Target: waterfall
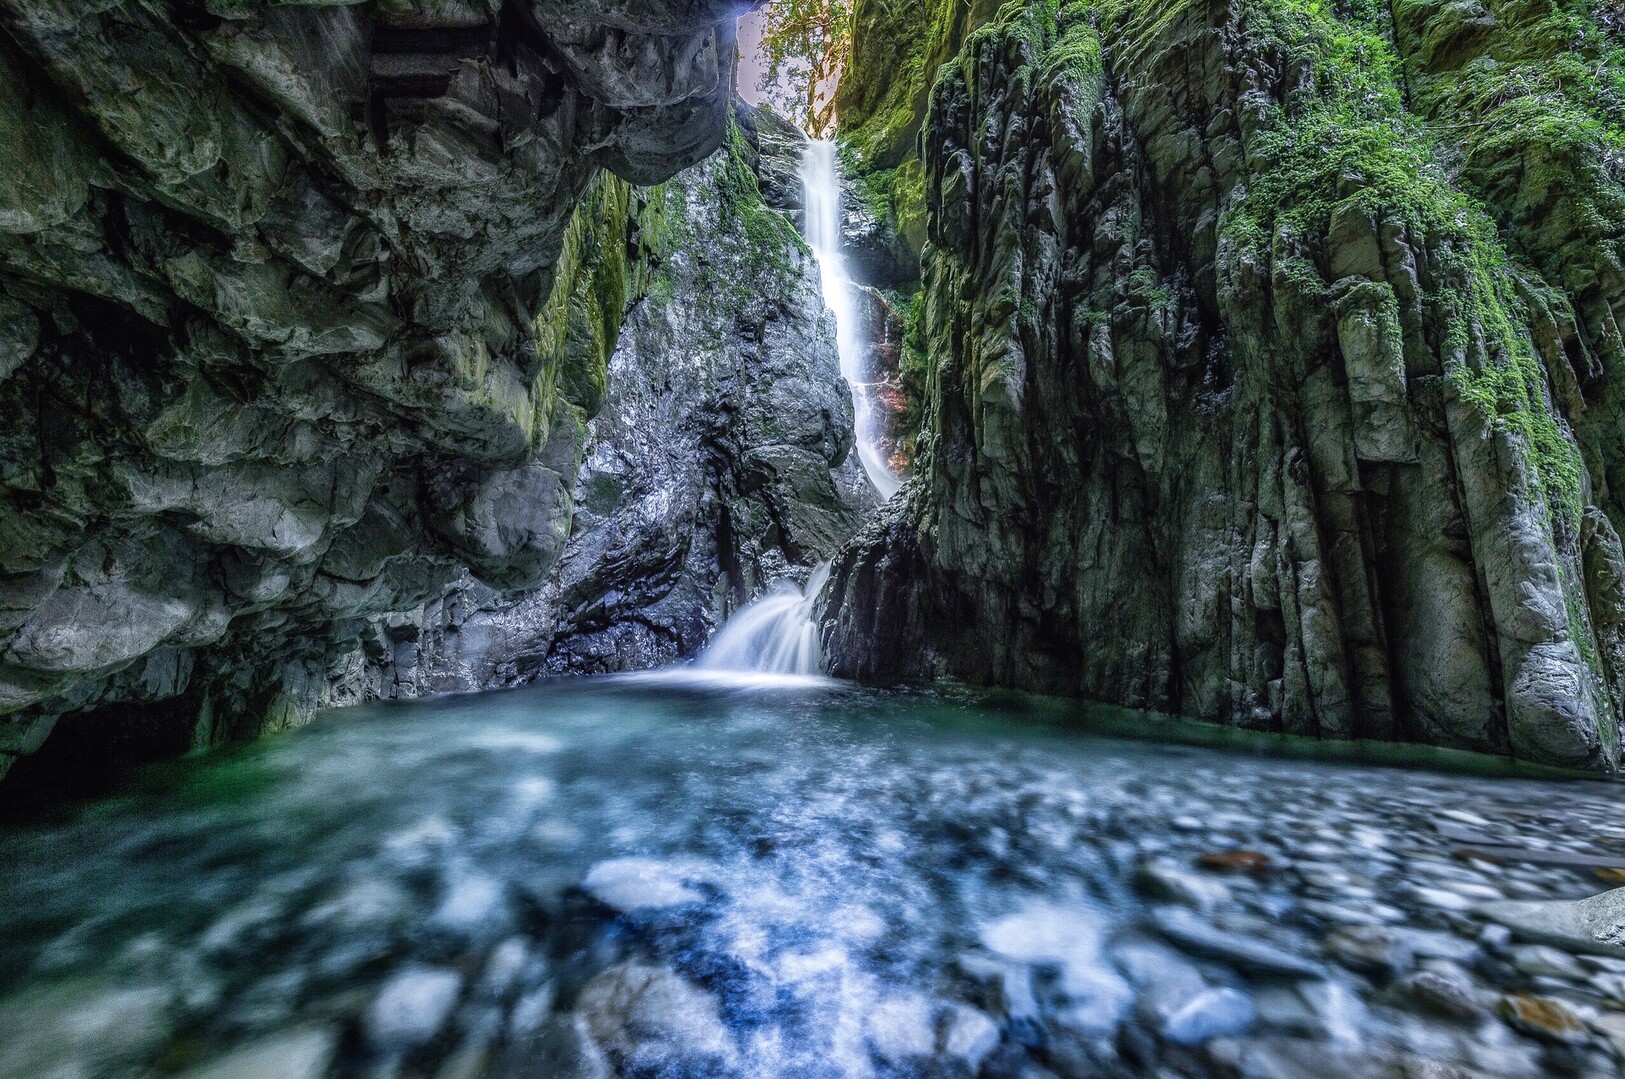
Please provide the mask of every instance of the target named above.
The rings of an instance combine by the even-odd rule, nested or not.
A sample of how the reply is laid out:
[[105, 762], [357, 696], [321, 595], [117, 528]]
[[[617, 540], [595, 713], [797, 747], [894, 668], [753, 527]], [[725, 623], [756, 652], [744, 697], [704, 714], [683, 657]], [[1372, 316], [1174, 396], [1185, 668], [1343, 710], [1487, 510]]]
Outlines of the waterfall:
[[864, 349], [854, 305], [853, 290], [841, 252], [842, 225], [841, 188], [835, 141], [812, 141], [802, 159], [801, 177], [805, 191], [806, 238], [818, 261], [825, 301], [836, 320], [838, 349], [842, 372], [852, 391], [854, 403], [856, 447], [866, 473], [883, 498], [888, 499], [901, 487], [901, 480], [889, 469], [877, 448], [877, 410], [874, 399], [874, 387], [862, 362]]
[[[819, 263], [823, 296], [835, 319], [841, 370], [853, 394], [856, 448], [864, 470], [882, 498], [889, 498], [901, 487], [901, 480], [888, 468], [878, 448], [875, 387], [863, 365], [864, 349], [854, 298], [854, 288], [846, 272], [842, 253], [841, 187], [834, 141], [811, 141], [800, 165], [805, 194], [806, 238]], [[782, 581], [760, 599], [732, 615], [694, 665], [700, 671], [809, 676], [821, 674], [822, 658], [814, 607], [831, 571], [828, 562], [815, 569], [804, 589]]]
[[790, 675], [817, 675], [821, 673], [821, 651], [813, 608], [830, 575], [829, 562], [816, 568], [803, 589], [787, 581], [780, 582], [769, 593], [731, 617], [697, 661], [697, 668], [715, 671], [746, 671]]

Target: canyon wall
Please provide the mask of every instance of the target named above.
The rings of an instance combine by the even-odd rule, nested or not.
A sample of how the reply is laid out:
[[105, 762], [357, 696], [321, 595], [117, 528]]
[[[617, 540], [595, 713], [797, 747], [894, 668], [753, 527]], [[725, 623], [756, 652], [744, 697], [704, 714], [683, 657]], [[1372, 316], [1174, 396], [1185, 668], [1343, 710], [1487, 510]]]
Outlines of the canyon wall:
[[603, 168], [638, 185], [662, 181], [723, 145], [731, 119], [735, 4], [716, 0], [623, 0], [591, 5], [529, 0], [243, 3], [236, 0], [147, 0], [94, 4], [6, 0], [0, 17], [0, 481], [0, 771], [41, 744], [64, 715], [80, 741], [167, 752], [299, 722], [326, 692], [335, 658], [349, 656], [380, 620], [433, 602], [465, 574], [495, 590], [543, 583], [565, 550], [591, 416], [601, 409], [627, 295], [535, 325], [557, 289], [577, 287], [567, 243], [575, 209]]
[[[74, 754], [161, 755], [301, 723], [319, 705], [653, 665], [690, 653], [769, 577], [802, 575], [856, 529], [870, 497], [850, 455], [851, 415], [811, 257], [797, 236], [799, 137], [733, 100], [734, 5], [716, 0], [394, 0], [35, 2], [0, 3], [0, 655], [0, 774], [47, 743]], [[1083, 696], [1300, 735], [1428, 742], [1598, 770], [1617, 766], [1625, 673], [1620, 272], [1625, 222], [1625, 18], [1600, 0], [1233, 0], [857, 1], [854, 54], [839, 96], [849, 185], [846, 247], [889, 401], [886, 452], [917, 477], [838, 558], [824, 618], [834, 671], [872, 681], [936, 675]]]
[[1618, 766], [1625, 613], [1620, 540], [1620, 311], [1622, 38], [1605, 4], [1539, 0], [1455, 4], [1186, 0], [1154, 5], [1037, 1], [1008, 4], [939, 71], [919, 142], [928, 220], [921, 327], [930, 368], [916, 482], [842, 555], [831, 583], [824, 636], [836, 673], [874, 680], [931, 675], [1077, 695], [1286, 733], [1435, 743], [1596, 770]]

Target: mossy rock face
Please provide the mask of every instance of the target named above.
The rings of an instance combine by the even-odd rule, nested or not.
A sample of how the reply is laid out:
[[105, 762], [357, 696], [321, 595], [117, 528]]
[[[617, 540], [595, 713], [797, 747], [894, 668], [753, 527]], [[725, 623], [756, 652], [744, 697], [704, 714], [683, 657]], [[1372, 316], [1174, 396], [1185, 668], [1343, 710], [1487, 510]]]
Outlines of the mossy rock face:
[[829, 643], [840, 670], [867, 678], [931, 672], [1174, 711], [1235, 724], [1326, 737], [1423, 741], [1593, 769], [1617, 765], [1621, 675], [1612, 469], [1622, 464], [1615, 434], [1592, 434], [1592, 411], [1615, 417], [1611, 322], [1617, 186], [1607, 168], [1612, 90], [1597, 95], [1592, 126], [1538, 149], [1486, 117], [1498, 109], [1580, 108], [1548, 80], [1523, 102], [1473, 86], [1494, 65], [1587, 63], [1613, 86], [1612, 35], [1587, 4], [1392, 5], [1285, 0], [1179, 0], [1163, 5], [1035, 1], [1010, 3], [940, 71], [923, 140], [929, 234], [918, 333], [929, 377], [919, 473], [910, 501], [849, 549], [833, 578]]
[[1474, 18], [1480, 28], [1466, 38], [1455, 27], [1454, 7], [1407, 2], [1395, 4], [1396, 36], [1415, 110], [1436, 133], [1463, 186], [1494, 220], [1507, 249], [1528, 270], [1522, 288], [1537, 325], [1533, 343], [1579, 437], [1591, 498], [1620, 522], [1625, 486], [1625, 387], [1618, 375], [1618, 358], [1625, 350], [1618, 314], [1625, 306], [1625, 31], [1616, 5], [1552, 0], [1485, 1]]
[[384, 652], [370, 626], [434, 601], [467, 569], [500, 588], [537, 583], [562, 554], [572, 515], [572, 484], [627, 298], [642, 286], [628, 243], [630, 182], [655, 183], [707, 157], [725, 141], [732, 110], [733, 3], [629, 0], [602, 17], [574, 4], [465, 2], [44, 4], [4, 0], [0, 20], [0, 473], [0, 758], [32, 750], [55, 716], [182, 701], [202, 742], [285, 726], [307, 715], [363, 638]]
[[910, 284], [917, 278], [915, 265], [926, 240], [924, 186], [919, 139], [929, 111], [929, 95], [941, 66], [951, 60], [968, 34], [993, 19], [1000, 0], [858, 0], [853, 7], [853, 55], [837, 94], [839, 133], [845, 170], [852, 179], [848, 199], [854, 210], [848, 218], [849, 255], [859, 266], [862, 283], [888, 289]]
[[881, 172], [894, 169], [917, 155], [917, 141], [927, 116], [929, 94], [940, 66], [953, 58], [967, 34], [992, 19], [1001, 0], [856, 0], [853, 6], [853, 56], [838, 91], [837, 106], [843, 143], [853, 151], [860, 172]]

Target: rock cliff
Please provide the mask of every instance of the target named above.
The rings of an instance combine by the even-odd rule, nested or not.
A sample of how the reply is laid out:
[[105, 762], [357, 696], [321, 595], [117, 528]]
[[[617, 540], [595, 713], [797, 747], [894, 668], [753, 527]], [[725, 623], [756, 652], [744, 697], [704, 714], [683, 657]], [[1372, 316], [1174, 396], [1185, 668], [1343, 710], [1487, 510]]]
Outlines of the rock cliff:
[[873, 679], [940, 673], [1323, 737], [1423, 741], [1599, 770], [1618, 766], [1622, 679], [1620, 382], [1621, 74], [1619, 23], [1599, 3], [1311, 4], [1285, 0], [1176, 0], [1167, 4], [1012, 2], [939, 73], [920, 142], [929, 223], [921, 320], [931, 367], [917, 481], [837, 562], [825, 636], [838, 673]]
[[[334, 701], [516, 685], [542, 675], [648, 669], [695, 654], [728, 615], [781, 576], [800, 579], [854, 535], [874, 495], [852, 450], [852, 399], [840, 371], [833, 321], [820, 292], [818, 267], [787, 216], [800, 204], [796, 169], [806, 139], [774, 116], [745, 106], [726, 146], [708, 162], [659, 187], [639, 191], [610, 176], [578, 211], [572, 234], [590, 255], [579, 267], [589, 286], [573, 292], [559, 313], [575, 321], [604, 306], [589, 282], [614, 282], [610, 299], [631, 296], [608, 366], [602, 407], [587, 425], [585, 460], [573, 480], [573, 528], [561, 559], [541, 588], [514, 593], [498, 591], [466, 575], [445, 597], [379, 621], [345, 663], [329, 698]], [[608, 272], [602, 260], [629, 255]]]
[[[734, 4], [715, 0], [393, 0], [0, 2], [0, 774], [49, 738], [65, 753], [163, 754], [296, 724], [320, 704], [648, 665], [689, 653], [765, 580], [826, 558], [858, 524], [866, 488], [849, 456], [852, 421], [811, 259], [791, 227], [800, 211], [796, 134], [733, 103]], [[1152, 6], [1121, 0], [856, 0], [854, 54], [839, 96], [849, 186], [846, 255], [861, 284], [871, 372], [888, 390], [885, 451], [917, 477], [837, 559], [824, 632], [836, 672], [872, 680], [931, 675], [1078, 695], [1317, 737], [1423, 741], [1599, 770], [1618, 766], [1625, 699], [1625, 406], [1619, 314], [1625, 295], [1625, 34], [1617, 7], [1594, 0], [1176, 0]]]
[[81, 740], [115, 732], [131, 751], [169, 751], [282, 726], [308, 715], [340, 657], [381, 617], [435, 600], [464, 572], [500, 590], [543, 582], [565, 549], [589, 417], [601, 407], [625, 298], [532, 325], [556, 291], [580, 284], [566, 258], [573, 211], [602, 168], [631, 183], [656, 183], [713, 153], [729, 129], [736, 3], [714, 0], [619, 0], [590, 6], [549, 0], [310, 0], [285, 6], [224, 0], [145, 0], [92, 4], [5, 0], [0, 18], [0, 502], [0, 774], [69, 714]]

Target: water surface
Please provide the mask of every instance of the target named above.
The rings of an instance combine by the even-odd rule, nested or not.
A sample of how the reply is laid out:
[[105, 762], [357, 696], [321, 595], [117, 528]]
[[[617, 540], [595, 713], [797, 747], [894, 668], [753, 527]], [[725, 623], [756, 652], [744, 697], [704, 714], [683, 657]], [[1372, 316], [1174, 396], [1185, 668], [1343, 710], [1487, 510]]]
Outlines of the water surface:
[[[1473, 907], [1486, 899], [1581, 897], [1604, 887], [1589, 871], [1455, 858], [1469, 832], [1532, 846], [1597, 851], [1625, 845], [1617, 786], [1383, 769], [1116, 741], [1079, 732], [1079, 707], [973, 695], [863, 691], [817, 679], [595, 678], [469, 698], [345, 710], [290, 736], [153, 770], [111, 797], [46, 822], [12, 823], [1, 832], [0, 1076], [732, 1075], [736, 1076], [1413, 1075], [1429, 1060], [1487, 1075], [1615, 1075], [1607, 1025], [1625, 1003], [1625, 964], [1560, 956], [1542, 966], [1486, 928]], [[1519, 1032], [1495, 1016], [1508, 992], [1558, 998], [1586, 1031], [1565, 1040]], [[1426, 973], [1456, 984], [1466, 1001], [1455, 1015], [1412, 983]]]

